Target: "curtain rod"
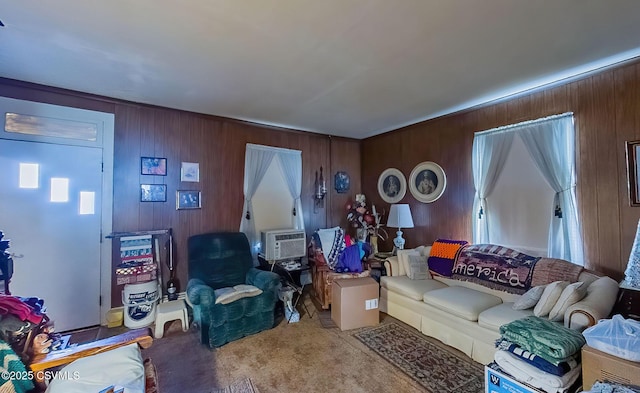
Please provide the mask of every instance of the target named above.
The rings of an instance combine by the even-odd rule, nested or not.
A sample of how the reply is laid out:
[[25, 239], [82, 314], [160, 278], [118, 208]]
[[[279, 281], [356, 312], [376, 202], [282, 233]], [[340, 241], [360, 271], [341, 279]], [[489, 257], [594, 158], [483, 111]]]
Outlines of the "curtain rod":
[[275, 151], [284, 153], [295, 154], [299, 154], [303, 153], [299, 150], [296, 150], [278, 147], [262, 145], [247, 143], [246, 146], [247, 149], [252, 148], [250, 149], [264, 150]]
[[477, 136], [509, 131], [515, 128], [536, 124], [548, 121], [555, 120], [566, 117], [573, 116], [573, 112], [566, 112], [566, 113], [554, 115], [546, 117], [533, 120], [526, 121], [514, 124], [499, 127], [477, 132], [473, 135]]

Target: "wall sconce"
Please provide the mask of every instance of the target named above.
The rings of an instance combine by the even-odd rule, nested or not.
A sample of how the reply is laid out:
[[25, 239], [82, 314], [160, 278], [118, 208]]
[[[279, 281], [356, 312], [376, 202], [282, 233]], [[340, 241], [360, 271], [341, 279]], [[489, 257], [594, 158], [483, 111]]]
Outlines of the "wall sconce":
[[318, 208], [323, 206], [323, 201], [325, 196], [327, 192], [326, 185], [323, 174], [323, 169], [321, 165], [319, 175], [317, 170], [315, 174], [314, 193], [314, 199], [315, 201], [314, 210]]

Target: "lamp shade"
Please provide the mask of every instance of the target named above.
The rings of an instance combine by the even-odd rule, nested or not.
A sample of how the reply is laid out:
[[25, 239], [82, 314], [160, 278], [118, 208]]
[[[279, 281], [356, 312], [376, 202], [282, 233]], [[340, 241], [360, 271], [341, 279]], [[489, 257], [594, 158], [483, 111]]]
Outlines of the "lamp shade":
[[402, 228], [413, 228], [414, 224], [412, 218], [410, 207], [408, 204], [393, 204], [391, 206], [387, 222], [387, 227]]

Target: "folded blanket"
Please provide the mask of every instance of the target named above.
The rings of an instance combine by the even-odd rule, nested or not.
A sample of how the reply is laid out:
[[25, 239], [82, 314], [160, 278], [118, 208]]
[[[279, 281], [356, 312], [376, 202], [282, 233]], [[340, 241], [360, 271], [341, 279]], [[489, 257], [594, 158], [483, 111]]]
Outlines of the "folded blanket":
[[526, 350], [515, 344], [503, 339], [499, 339], [496, 343], [496, 347], [500, 350], [503, 350], [511, 353], [520, 359], [531, 365], [536, 367], [541, 370], [557, 376], [562, 376], [573, 369], [580, 366], [579, 359], [579, 352], [573, 356], [568, 358], [564, 361], [560, 361], [557, 365], [541, 357]]
[[500, 327], [500, 332], [503, 338], [515, 344], [528, 351], [540, 356], [556, 365], [560, 362], [580, 351], [581, 347], [585, 345], [586, 341], [582, 334], [574, 330], [568, 329], [558, 323], [534, 316], [513, 321]]
[[317, 232], [320, 242], [320, 246], [330, 269], [334, 269], [338, 262], [338, 258], [341, 251], [345, 249], [344, 233], [340, 227], [333, 227], [335, 228], [323, 229], [319, 229]]
[[506, 372], [520, 381], [549, 393], [562, 392], [571, 386], [577, 379], [580, 376], [581, 368], [577, 367], [561, 377], [556, 376], [545, 372], [519, 359], [511, 353], [501, 350], [496, 352], [494, 359], [499, 366]]

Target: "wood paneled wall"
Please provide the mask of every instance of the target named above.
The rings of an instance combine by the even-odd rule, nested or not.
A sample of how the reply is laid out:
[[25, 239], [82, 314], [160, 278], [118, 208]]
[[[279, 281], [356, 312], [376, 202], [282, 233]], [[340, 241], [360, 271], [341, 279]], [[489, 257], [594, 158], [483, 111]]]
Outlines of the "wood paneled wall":
[[[117, 232], [173, 228], [175, 243], [175, 259], [177, 263], [177, 274], [183, 291], [187, 281], [187, 240], [190, 235], [214, 231], [238, 231], [243, 205], [244, 155], [246, 142], [302, 150], [303, 170], [302, 199], [306, 229], [309, 236], [313, 230], [341, 224], [344, 214], [345, 194], [337, 194], [333, 186], [333, 174], [338, 170], [345, 170], [351, 174], [351, 189], [360, 193], [360, 141], [346, 138], [334, 138], [324, 135], [288, 130], [217, 117], [134, 103], [4, 79], [0, 79], [0, 95], [8, 97], [115, 113], [114, 202], [113, 230]], [[202, 190], [202, 209], [176, 211], [175, 206], [175, 192], [179, 189]], [[143, 183], [167, 184], [167, 202], [139, 203], [139, 186]], [[168, 176], [140, 175], [140, 156], [167, 157]], [[324, 167], [328, 190], [323, 206], [314, 213], [313, 191], [316, 171]], [[180, 166], [182, 161], [200, 163], [200, 183], [180, 183]], [[112, 286], [112, 306], [120, 305], [120, 287]], [[119, 262], [114, 257], [113, 266]]]
[[[576, 163], [577, 171], [577, 195], [587, 268], [603, 272], [617, 279], [623, 277], [640, 214], [640, 207], [629, 207], [625, 150], [625, 141], [640, 139], [640, 62], [630, 63], [576, 80], [458, 113], [424, 122], [363, 140], [362, 149], [362, 174], [363, 190], [376, 205], [385, 206], [377, 192], [377, 180], [382, 171], [390, 166], [400, 169], [407, 178], [416, 164], [425, 161], [434, 161], [442, 166], [447, 176], [447, 189], [439, 200], [429, 204], [420, 203], [408, 192], [400, 203], [410, 203], [416, 228], [403, 230], [408, 247], [429, 243], [440, 237], [471, 240], [471, 212], [474, 194], [471, 159], [473, 136], [478, 131], [566, 112], [574, 112], [577, 141]], [[385, 242], [386, 250], [392, 249], [392, 242]]]

